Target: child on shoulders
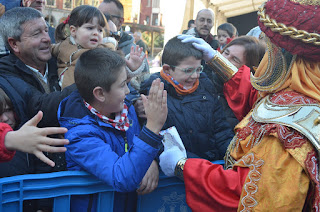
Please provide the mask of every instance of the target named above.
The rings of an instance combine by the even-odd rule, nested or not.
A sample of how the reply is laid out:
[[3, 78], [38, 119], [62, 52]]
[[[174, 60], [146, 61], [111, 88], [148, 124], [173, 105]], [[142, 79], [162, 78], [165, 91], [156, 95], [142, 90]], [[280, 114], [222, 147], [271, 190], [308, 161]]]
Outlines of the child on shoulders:
[[[59, 81], [62, 89], [74, 83], [74, 67], [80, 55], [90, 49], [99, 48], [108, 48], [113, 50], [117, 50], [115, 44], [110, 42], [105, 43], [106, 39], [104, 37], [104, 28], [106, 28], [108, 24], [105, 17], [100, 10], [95, 7], [87, 5], [82, 5], [73, 9], [70, 15], [65, 21], [57, 26], [55, 34], [56, 40], [61, 42], [57, 44], [52, 44], [52, 52], [53, 56], [57, 57], [58, 63], [58, 71]], [[145, 56], [140, 58], [142, 51], [138, 46], [134, 49], [132, 46], [130, 54], [127, 58], [127, 65], [132, 77], [140, 74], [144, 67], [143, 60]]]

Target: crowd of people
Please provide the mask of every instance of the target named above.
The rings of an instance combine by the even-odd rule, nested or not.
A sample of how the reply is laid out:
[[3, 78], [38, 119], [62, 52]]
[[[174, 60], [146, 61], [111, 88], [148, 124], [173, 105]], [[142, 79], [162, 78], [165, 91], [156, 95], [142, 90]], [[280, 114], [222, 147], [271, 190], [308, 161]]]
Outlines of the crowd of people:
[[[217, 27], [217, 39], [210, 33], [214, 23], [214, 12], [210, 9], [203, 9], [198, 12], [195, 20], [190, 20], [184, 33], [171, 38], [164, 46], [161, 61], [161, 71], [150, 75], [146, 57], [147, 47], [141, 39], [141, 32], [136, 32], [133, 37], [122, 30], [124, 8], [119, 0], [105, 0], [97, 7], [84, 5], [74, 8], [68, 17], [54, 29], [48, 25], [42, 14], [45, 0], [24, 0], [20, 1], [0, 1], [1, 16], [0, 21], [0, 159], [1, 177], [69, 170], [85, 170], [114, 188], [114, 211], [136, 211], [137, 195], [148, 194], [157, 188], [160, 169], [168, 176], [177, 176], [185, 182], [187, 204], [194, 211], [319, 211], [320, 205], [319, 156], [320, 70], [318, 62], [320, 53], [319, 42], [319, 26], [314, 24], [317, 20], [320, 1], [316, 0], [311, 3], [288, 0], [269, 0], [258, 9], [258, 27], [249, 33], [255, 36], [239, 36], [236, 28], [230, 23], [224, 23]], [[71, 211], [95, 211], [96, 197], [91, 195], [79, 195], [71, 197]], [[51, 211], [52, 201], [29, 201], [24, 204], [24, 211]], [[161, 131], [175, 126], [186, 151], [179, 148], [180, 144], [164, 140]], [[224, 167], [209, 162], [222, 159], [226, 161]], [[310, 15], [298, 16], [302, 13]]]

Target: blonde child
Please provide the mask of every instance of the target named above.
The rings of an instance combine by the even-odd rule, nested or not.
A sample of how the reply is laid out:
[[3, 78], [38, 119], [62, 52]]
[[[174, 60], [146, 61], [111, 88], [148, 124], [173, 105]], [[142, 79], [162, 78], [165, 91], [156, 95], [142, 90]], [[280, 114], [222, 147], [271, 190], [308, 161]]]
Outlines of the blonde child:
[[[52, 52], [53, 56], [57, 57], [59, 81], [62, 89], [74, 83], [74, 69], [76, 62], [80, 55], [90, 49], [101, 48], [107, 48], [115, 50], [116, 46], [112, 43], [109, 42], [105, 43], [104, 34], [104, 28], [107, 28], [107, 33], [109, 33], [106, 20], [104, 16], [97, 8], [87, 5], [83, 5], [73, 9], [67, 19], [56, 28], [56, 40], [61, 42], [52, 46]], [[137, 45], [136, 49], [132, 48], [129, 56], [126, 62], [129, 69], [134, 71], [136, 70], [135, 74], [139, 74], [141, 67], [144, 58], [141, 54], [141, 50]]]
[[221, 52], [226, 45], [232, 40], [239, 35], [238, 34], [236, 27], [230, 23], [226, 23], [219, 25], [219, 26], [217, 30], [217, 34], [218, 40], [220, 46], [217, 50]]

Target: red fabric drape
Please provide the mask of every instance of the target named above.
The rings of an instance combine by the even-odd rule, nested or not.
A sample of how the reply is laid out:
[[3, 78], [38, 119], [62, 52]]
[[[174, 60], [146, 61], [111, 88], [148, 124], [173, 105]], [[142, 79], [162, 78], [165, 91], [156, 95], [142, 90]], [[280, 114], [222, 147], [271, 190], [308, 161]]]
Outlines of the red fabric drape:
[[187, 203], [192, 210], [193, 211], [199, 211], [203, 212], [210, 211], [222, 211], [226, 212], [231, 211], [237, 211], [238, 206], [243, 185], [248, 174], [249, 168], [236, 167], [236, 170], [224, 170], [221, 165], [213, 164], [207, 160], [199, 159], [188, 159], [185, 164], [183, 173], [184, 177], [186, 192], [186, 199]]

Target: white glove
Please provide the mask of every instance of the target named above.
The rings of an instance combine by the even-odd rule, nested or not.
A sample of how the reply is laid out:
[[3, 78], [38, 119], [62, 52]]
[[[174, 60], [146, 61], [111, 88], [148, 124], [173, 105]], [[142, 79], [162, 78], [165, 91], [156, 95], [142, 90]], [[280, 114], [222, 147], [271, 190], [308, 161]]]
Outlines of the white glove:
[[203, 55], [203, 58], [206, 62], [212, 59], [217, 53], [217, 51], [213, 49], [212, 48], [210, 45], [201, 38], [197, 38], [191, 35], [180, 35], [177, 37], [179, 40], [180, 38], [182, 43], [191, 42], [194, 47], [199, 50], [202, 51]]
[[170, 148], [166, 148], [165, 146], [165, 149], [161, 154], [159, 157], [160, 161], [160, 166], [165, 175], [169, 176], [170, 177], [174, 176], [175, 169], [176, 165], [180, 159], [185, 158], [186, 158], [186, 154], [185, 154], [180, 150], [178, 146], [173, 146]]
[[174, 174], [175, 168], [178, 161], [183, 158], [187, 158], [186, 151], [181, 139], [175, 127], [171, 127], [166, 130], [160, 132], [160, 134], [164, 136], [164, 138], [162, 142], [164, 146], [164, 151], [160, 156], [160, 166], [162, 170], [166, 175], [170, 177], [175, 175]]

